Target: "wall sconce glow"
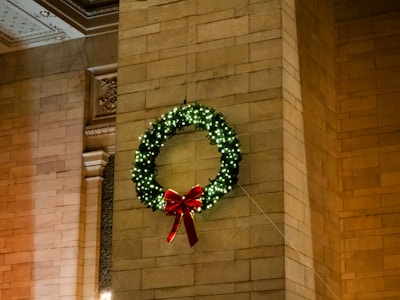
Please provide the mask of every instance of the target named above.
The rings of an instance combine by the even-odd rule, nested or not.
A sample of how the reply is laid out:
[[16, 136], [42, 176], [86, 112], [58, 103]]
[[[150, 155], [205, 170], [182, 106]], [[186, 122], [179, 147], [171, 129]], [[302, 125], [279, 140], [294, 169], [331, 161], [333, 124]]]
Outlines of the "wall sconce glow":
[[100, 297], [100, 300], [111, 300], [111, 292], [103, 292]]

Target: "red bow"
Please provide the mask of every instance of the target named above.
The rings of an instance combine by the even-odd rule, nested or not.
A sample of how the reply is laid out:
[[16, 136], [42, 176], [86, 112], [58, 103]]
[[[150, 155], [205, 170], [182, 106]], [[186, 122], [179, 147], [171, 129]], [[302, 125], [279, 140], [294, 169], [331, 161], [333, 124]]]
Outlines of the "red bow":
[[183, 217], [186, 230], [190, 245], [193, 246], [198, 240], [194, 224], [193, 217], [191, 210], [201, 207], [202, 201], [198, 199], [203, 193], [202, 188], [198, 185], [196, 185], [184, 196], [179, 195], [178, 193], [171, 189], [167, 190], [164, 196], [164, 200], [166, 201], [165, 210], [167, 216], [171, 216], [175, 215], [175, 220], [171, 231], [167, 239], [168, 243], [171, 243], [177, 232], [179, 228], [180, 223]]

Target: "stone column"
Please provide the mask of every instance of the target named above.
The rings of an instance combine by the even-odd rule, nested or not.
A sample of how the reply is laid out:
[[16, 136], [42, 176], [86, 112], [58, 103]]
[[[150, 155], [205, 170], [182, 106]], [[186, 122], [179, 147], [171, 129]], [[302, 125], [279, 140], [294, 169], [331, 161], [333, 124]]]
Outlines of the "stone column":
[[82, 234], [83, 256], [82, 275], [83, 273], [83, 289], [82, 293], [84, 299], [95, 299], [99, 298], [99, 292], [98, 288], [99, 280], [100, 241], [101, 209], [102, 193], [103, 171], [109, 160], [109, 154], [101, 149], [97, 151], [94, 151], [83, 153], [83, 162], [85, 167], [86, 173], [85, 177], [86, 181], [86, 199], [84, 208], [83, 219], [84, 229]]
[[[118, 76], [118, 97], [116, 161], [129, 163], [116, 163], [113, 236], [118, 242], [119, 248], [113, 252], [113, 293], [116, 297], [145, 298], [270, 299], [313, 299], [318, 297], [335, 298], [330, 290], [338, 290], [338, 234], [334, 180], [336, 163], [334, 149], [324, 147], [334, 142], [326, 116], [334, 116], [327, 100], [334, 99], [332, 90], [334, 69], [329, 56], [333, 48], [324, 49], [317, 41], [331, 45], [333, 23], [326, 22], [333, 13], [333, 7], [328, 5], [323, 11], [309, 9], [307, 1], [234, 0], [230, 1], [145, 1], [125, 0], [120, 2], [120, 20]], [[178, 234], [171, 246], [165, 240], [172, 223], [162, 212], [153, 212], [140, 203], [135, 194], [129, 171], [134, 154], [140, 142], [138, 138], [149, 127], [149, 123], [174, 107], [179, 107], [185, 98], [189, 104], [197, 101], [224, 114], [240, 139], [243, 159], [240, 165], [239, 186], [231, 193], [223, 197], [213, 208], [195, 216], [199, 243], [190, 249], [183, 232]], [[187, 185], [207, 183], [208, 178], [213, 179], [220, 164], [209, 148], [208, 141], [202, 136], [180, 134], [168, 141], [157, 159], [157, 178], [164, 188], [174, 187], [175, 183]], [[302, 50], [313, 57], [315, 51], [327, 51], [307, 69], [309, 57], [299, 55], [299, 43]]]

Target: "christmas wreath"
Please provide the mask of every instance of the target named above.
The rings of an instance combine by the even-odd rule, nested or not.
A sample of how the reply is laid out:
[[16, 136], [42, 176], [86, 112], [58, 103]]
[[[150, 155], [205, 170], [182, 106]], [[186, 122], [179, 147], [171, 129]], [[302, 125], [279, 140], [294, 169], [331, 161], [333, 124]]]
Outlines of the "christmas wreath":
[[[134, 167], [132, 171], [132, 179], [136, 184], [137, 197], [146, 205], [154, 210], [165, 210], [168, 215], [175, 215], [183, 217], [186, 225], [185, 215], [192, 217], [192, 211], [199, 211], [209, 209], [223, 196], [232, 190], [238, 179], [239, 165], [241, 158], [238, 139], [235, 132], [227, 123], [224, 116], [220, 113], [216, 113], [214, 109], [197, 103], [174, 108], [153, 123], [151, 127], [140, 137], [141, 142], [136, 152]], [[203, 188], [197, 186], [192, 188], [184, 197], [171, 190], [166, 192], [156, 179], [157, 168], [155, 161], [165, 141], [174, 136], [178, 131], [189, 125], [194, 125], [196, 129], [208, 131], [207, 137], [211, 145], [216, 145], [221, 154], [219, 171], [214, 179], [210, 180], [209, 184]], [[178, 227], [180, 222], [177, 218], [176, 222]], [[169, 236], [169, 242], [174, 238]], [[181, 204], [186, 201], [185, 205]]]

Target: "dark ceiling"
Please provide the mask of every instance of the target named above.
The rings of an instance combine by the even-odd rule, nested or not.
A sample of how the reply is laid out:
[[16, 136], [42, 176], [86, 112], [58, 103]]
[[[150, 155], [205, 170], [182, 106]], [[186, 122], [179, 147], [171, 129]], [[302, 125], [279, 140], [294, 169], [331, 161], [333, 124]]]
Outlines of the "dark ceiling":
[[38, 3], [77, 29], [84, 34], [87, 35], [97, 34], [103, 32], [115, 30], [118, 28], [118, 20], [119, 0], [34, 0]]

